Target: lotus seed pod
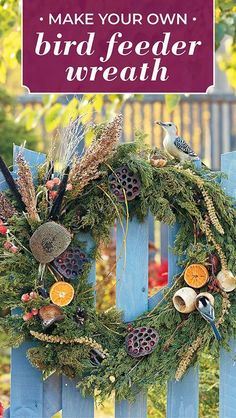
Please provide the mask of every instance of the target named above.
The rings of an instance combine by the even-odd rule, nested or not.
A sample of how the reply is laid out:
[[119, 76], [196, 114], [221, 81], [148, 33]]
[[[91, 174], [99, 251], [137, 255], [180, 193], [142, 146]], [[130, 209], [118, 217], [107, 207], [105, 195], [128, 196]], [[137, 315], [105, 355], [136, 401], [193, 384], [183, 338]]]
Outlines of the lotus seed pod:
[[195, 310], [197, 306], [195, 306], [197, 294], [194, 289], [193, 289], [189, 287], [183, 287], [176, 292], [173, 297], [173, 303], [176, 310], [182, 313], [189, 313]]
[[126, 337], [125, 344], [127, 353], [132, 357], [136, 358], [145, 356], [153, 352], [156, 347], [157, 343], [158, 343], [159, 337], [158, 333], [153, 328], [147, 327], [140, 327], [132, 330]]
[[116, 195], [118, 201], [123, 202], [125, 201], [125, 195], [126, 195], [127, 200], [130, 201], [132, 200], [140, 194], [141, 186], [140, 180], [138, 176], [131, 171], [128, 167], [124, 166], [117, 169], [114, 174], [112, 173], [109, 177], [110, 190]]
[[52, 262], [53, 267], [65, 278], [68, 280], [74, 280], [82, 275], [84, 268], [85, 263], [89, 262], [88, 258], [84, 251], [82, 251], [77, 247], [69, 247]]
[[51, 221], [46, 223], [42, 225], [35, 231], [30, 239], [30, 247], [34, 257], [36, 258], [36, 260], [43, 264], [46, 264], [52, 261], [62, 253], [66, 250], [70, 243], [72, 238], [70, 232], [66, 228], [61, 225]]

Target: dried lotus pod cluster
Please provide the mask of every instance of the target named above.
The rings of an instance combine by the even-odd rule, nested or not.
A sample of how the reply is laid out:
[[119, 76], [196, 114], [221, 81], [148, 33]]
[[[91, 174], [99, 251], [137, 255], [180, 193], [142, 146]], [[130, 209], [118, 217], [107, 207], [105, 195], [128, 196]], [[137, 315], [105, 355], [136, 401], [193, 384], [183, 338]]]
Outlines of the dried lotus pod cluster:
[[140, 194], [141, 187], [141, 183], [139, 177], [135, 174], [134, 174], [128, 167], [124, 166], [119, 168], [113, 173], [109, 177], [110, 190], [116, 195], [118, 201], [123, 202], [125, 199], [125, 195], [126, 195], [127, 200], [130, 201], [132, 200]]
[[52, 265], [65, 279], [70, 280], [74, 280], [82, 275], [84, 269], [84, 265], [90, 261], [86, 254], [77, 247], [69, 247], [61, 254], [53, 260]]
[[145, 356], [153, 352], [156, 347], [157, 343], [158, 343], [159, 337], [158, 333], [153, 328], [147, 327], [140, 327], [132, 330], [127, 336], [125, 342], [127, 353], [132, 357], [137, 358]]

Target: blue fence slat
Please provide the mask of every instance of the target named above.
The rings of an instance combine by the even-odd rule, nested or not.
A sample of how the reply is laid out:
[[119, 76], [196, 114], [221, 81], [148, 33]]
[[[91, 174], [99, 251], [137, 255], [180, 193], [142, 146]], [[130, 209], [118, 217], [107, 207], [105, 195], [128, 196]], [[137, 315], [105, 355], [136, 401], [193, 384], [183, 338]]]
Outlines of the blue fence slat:
[[[40, 372], [32, 367], [26, 357], [26, 350], [34, 344], [30, 343], [26, 343], [17, 349], [12, 349], [11, 366], [11, 389], [10, 414], [11, 418], [44, 418], [43, 413], [43, 382]], [[45, 161], [45, 156], [31, 151], [25, 150], [23, 151], [30, 166], [32, 166], [35, 174], [37, 165]], [[20, 147], [14, 146], [13, 156], [14, 156], [13, 170], [16, 171], [15, 157]]]
[[[123, 246], [125, 237], [121, 226], [117, 225], [117, 236], [116, 245], [117, 259], [116, 286], [116, 302], [117, 308], [124, 311], [124, 321], [131, 321], [148, 309], [148, 218], [145, 223], [140, 224], [135, 220], [128, 222], [128, 233], [126, 239], [126, 245]], [[147, 401], [145, 392], [137, 396], [135, 403], [130, 404], [126, 401], [116, 402], [115, 413], [116, 418], [145, 418], [147, 415]]]
[[[199, 392], [198, 388], [199, 382], [199, 377], [198, 368], [192, 368], [183, 378], [179, 383], [174, 380], [168, 382], [167, 389], [167, 418], [197, 418], [198, 416]], [[178, 260], [178, 257], [174, 255], [171, 250], [174, 246], [174, 244], [178, 230], [178, 226], [177, 224], [169, 228], [168, 235], [169, 246], [168, 257], [168, 285], [171, 286], [174, 276], [178, 274], [181, 270], [177, 264]], [[200, 161], [195, 162], [196, 167], [200, 167], [201, 163]]]
[[[236, 365], [235, 361], [236, 355], [236, 340], [231, 340], [230, 344], [231, 352], [227, 352], [223, 349], [221, 349], [220, 356], [220, 398], [219, 402], [220, 408], [220, 418], [234, 418], [236, 415]], [[222, 155], [221, 160], [221, 171], [227, 174], [228, 178], [222, 180], [222, 186], [226, 193], [236, 199], [236, 152], [231, 152]]]
[[[94, 397], [88, 397], [84, 398], [76, 387], [77, 381], [69, 379], [63, 376], [62, 379], [62, 414], [63, 418], [94, 418]], [[87, 251], [93, 247], [94, 243], [89, 235], [80, 233], [78, 239], [86, 244]], [[89, 275], [89, 283], [96, 285], [96, 263], [94, 262]]]
[[18, 348], [12, 350], [11, 361], [11, 388], [10, 411], [10, 418], [45, 418], [43, 414], [43, 384], [41, 372], [31, 366], [26, 356], [26, 350], [34, 345], [31, 343], [24, 343]]
[[43, 418], [50, 418], [57, 412], [61, 410], [62, 406], [62, 380], [61, 376], [54, 374], [49, 377], [43, 382]]

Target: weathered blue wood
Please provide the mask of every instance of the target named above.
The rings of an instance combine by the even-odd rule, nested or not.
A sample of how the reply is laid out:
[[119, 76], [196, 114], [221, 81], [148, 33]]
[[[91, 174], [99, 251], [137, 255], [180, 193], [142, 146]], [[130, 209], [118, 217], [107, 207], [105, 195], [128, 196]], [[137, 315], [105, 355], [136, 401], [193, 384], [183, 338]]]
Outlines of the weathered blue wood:
[[11, 384], [10, 417], [13, 418], [45, 418], [43, 414], [43, 382], [41, 372], [31, 366], [26, 356], [27, 350], [35, 344], [29, 343], [24, 343], [18, 348], [12, 350], [11, 361]]
[[191, 368], [180, 382], [172, 381], [168, 384], [168, 388], [167, 397], [168, 398], [167, 405], [167, 418], [198, 418], [198, 399], [199, 377], [198, 368]]
[[[138, 223], [135, 219], [128, 223], [128, 233], [126, 239], [126, 244], [123, 248], [124, 233], [120, 225], [117, 226], [117, 240], [116, 248], [118, 263], [117, 261], [116, 281], [116, 302], [117, 308], [123, 310], [125, 322], [131, 321], [148, 309], [148, 220], [142, 224]], [[115, 411], [116, 418], [145, 418], [147, 415], [147, 401], [145, 393], [140, 393], [137, 397], [135, 402], [131, 404], [126, 401], [116, 402]]]
[[[219, 401], [220, 411], [220, 418], [232, 418], [236, 417], [236, 365], [235, 361], [236, 357], [236, 340], [232, 339], [230, 342], [231, 353], [221, 348], [220, 355], [220, 397]], [[221, 171], [227, 174], [228, 178], [222, 180], [222, 187], [226, 193], [236, 199], [236, 152], [232, 152], [221, 155]]]
[[[63, 418], [94, 418], [94, 397], [88, 397], [84, 398], [76, 387], [78, 381], [69, 379], [63, 376], [62, 379], [62, 414]], [[85, 234], [79, 233], [79, 240], [85, 243], [88, 251], [92, 249], [94, 245], [94, 243], [89, 234]], [[96, 285], [96, 263], [94, 262], [90, 271], [89, 278], [90, 283]]]
[[[176, 382], [175, 380], [168, 382], [167, 389], [167, 418], [198, 418], [199, 390], [198, 391], [199, 380], [198, 367], [190, 369], [180, 382]], [[168, 286], [172, 286], [173, 279], [181, 270], [177, 263], [178, 263], [178, 257], [174, 255], [171, 250], [174, 246], [179, 227], [177, 223], [174, 226], [169, 228], [168, 237], [169, 244], [168, 261]], [[200, 167], [202, 162], [196, 161], [194, 166]]]
[[164, 260], [168, 258], [168, 225], [161, 223], [161, 248], [160, 246], [161, 254], [161, 260]]
[[54, 374], [47, 378], [43, 383], [43, 418], [50, 418], [57, 412], [61, 410], [62, 406], [62, 380], [61, 376], [57, 375], [54, 372]]
[[[43, 381], [41, 376], [41, 372], [32, 367], [26, 357], [27, 349], [35, 345], [32, 343], [26, 343], [17, 349], [12, 349], [11, 364], [11, 384], [10, 417], [13, 418], [44, 418], [43, 413]], [[33, 169], [32, 171], [35, 176], [37, 164], [45, 162], [45, 156], [42, 154], [38, 155], [38, 153], [24, 149], [23, 153], [28, 163]], [[14, 146], [13, 155], [13, 168], [14, 174], [17, 170], [15, 158], [19, 150], [19, 146]], [[20, 313], [16, 311], [12, 313]]]

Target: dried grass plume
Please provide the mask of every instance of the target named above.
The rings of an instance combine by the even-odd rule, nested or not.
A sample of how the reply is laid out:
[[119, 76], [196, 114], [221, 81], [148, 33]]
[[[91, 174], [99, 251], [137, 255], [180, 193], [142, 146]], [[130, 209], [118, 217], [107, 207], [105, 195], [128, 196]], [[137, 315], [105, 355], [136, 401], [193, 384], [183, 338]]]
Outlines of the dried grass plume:
[[93, 141], [91, 145], [86, 151], [82, 158], [78, 158], [75, 160], [71, 170], [68, 182], [72, 184], [73, 188], [71, 194], [74, 198], [78, 196], [88, 184], [92, 180], [97, 179], [100, 175], [99, 166], [111, 156], [114, 152], [117, 147], [122, 129], [122, 122], [123, 120], [122, 115], [117, 115], [106, 127], [103, 131], [100, 138]]
[[32, 174], [30, 168], [28, 164], [21, 153], [19, 153], [16, 158], [16, 160], [18, 167], [18, 175], [17, 182], [20, 194], [25, 205], [29, 219], [29, 220], [34, 221], [39, 221], [39, 217], [36, 206], [36, 198], [35, 191]]

